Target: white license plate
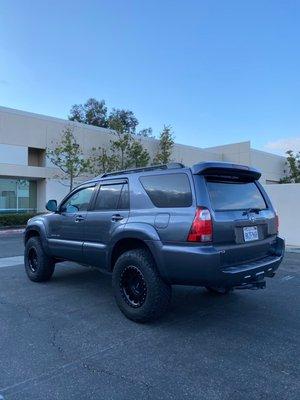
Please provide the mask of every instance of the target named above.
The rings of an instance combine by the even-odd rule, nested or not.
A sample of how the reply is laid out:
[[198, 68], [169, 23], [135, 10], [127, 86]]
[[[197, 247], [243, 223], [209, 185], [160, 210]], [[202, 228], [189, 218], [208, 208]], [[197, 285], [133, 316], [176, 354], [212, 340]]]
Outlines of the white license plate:
[[253, 226], [251, 227], [244, 227], [243, 230], [244, 238], [245, 242], [257, 240], [259, 239], [258, 234], [257, 226]]

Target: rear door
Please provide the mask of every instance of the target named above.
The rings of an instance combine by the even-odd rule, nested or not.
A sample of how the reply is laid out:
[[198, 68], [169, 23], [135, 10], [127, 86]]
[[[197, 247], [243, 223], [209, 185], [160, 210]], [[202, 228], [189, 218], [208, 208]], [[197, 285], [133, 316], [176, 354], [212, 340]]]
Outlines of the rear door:
[[223, 250], [223, 262], [230, 265], [261, 258], [268, 255], [272, 241], [277, 233], [276, 216], [272, 206], [261, 186], [258, 182], [250, 177], [240, 177], [236, 174], [230, 175], [231, 174], [223, 175], [208, 175], [203, 177], [207, 192], [213, 219], [213, 245]]
[[119, 180], [117, 181], [107, 181], [101, 182], [98, 188], [98, 192], [91, 210], [87, 214], [85, 226], [83, 250], [84, 263], [105, 268], [107, 263], [108, 246], [114, 231], [123, 227], [128, 220], [129, 212], [129, 189], [127, 180]]

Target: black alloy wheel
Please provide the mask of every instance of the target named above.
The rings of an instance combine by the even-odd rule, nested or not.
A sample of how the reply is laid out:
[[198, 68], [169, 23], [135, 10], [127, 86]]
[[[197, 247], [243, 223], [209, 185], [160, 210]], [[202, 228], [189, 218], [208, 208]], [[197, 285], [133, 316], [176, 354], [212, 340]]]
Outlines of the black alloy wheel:
[[134, 308], [141, 307], [144, 303], [146, 299], [147, 293], [147, 286], [145, 280], [141, 271], [136, 266], [130, 265], [123, 269], [120, 279], [120, 289], [122, 296], [128, 305]]

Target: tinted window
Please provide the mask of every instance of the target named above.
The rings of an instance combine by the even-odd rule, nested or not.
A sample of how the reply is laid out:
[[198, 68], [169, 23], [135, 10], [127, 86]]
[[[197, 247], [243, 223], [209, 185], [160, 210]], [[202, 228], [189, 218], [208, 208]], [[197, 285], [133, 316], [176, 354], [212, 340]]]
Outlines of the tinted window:
[[104, 185], [100, 186], [100, 187], [96, 201], [95, 208], [95, 210], [114, 210], [118, 208], [119, 198], [120, 200], [120, 195], [122, 190], [123, 184], [117, 184], [113, 185]]
[[124, 184], [122, 189], [119, 201], [118, 208], [120, 210], [124, 210], [129, 209], [129, 189], [128, 184]]
[[171, 174], [151, 176], [145, 176], [140, 178], [141, 183], [149, 196], [151, 200], [156, 207], [187, 207], [191, 206], [192, 202], [192, 197], [190, 185], [188, 177], [186, 174], [180, 173], [182, 174]]
[[212, 207], [216, 210], [234, 210], [254, 208], [265, 209], [266, 205], [263, 196], [254, 182], [229, 182], [207, 181], [207, 185], [210, 196]]
[[69, 197], [66, 201], [61, 207], [62, 212], [73, 213], [80, 211], [87, 211], [89, 206], [90, 201], [93, 193], [94, 187], [88, 187], [79, 190]]

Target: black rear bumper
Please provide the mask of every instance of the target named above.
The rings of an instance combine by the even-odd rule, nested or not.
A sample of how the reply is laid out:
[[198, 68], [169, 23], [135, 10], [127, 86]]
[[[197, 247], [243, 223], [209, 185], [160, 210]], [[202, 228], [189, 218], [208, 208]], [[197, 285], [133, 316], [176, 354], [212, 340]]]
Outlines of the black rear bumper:
[[184, 243], [180, 245], [172, 244], [152, 243], [156, 255], [156, 259], [160, 273], [165, 280], [172, 284], [221, 287], [233, 287], [263, 280], [266, 277], [272, 277], [282, 261], [284, 254], [284, 240], [278, 237], [270, 243], [270, 250], [267, 255], [254, 261], [241, 263], [237, 265], [223, 265], [223, 253], [212, 246], [191, 246]]

